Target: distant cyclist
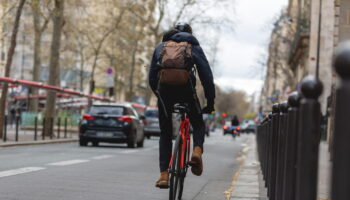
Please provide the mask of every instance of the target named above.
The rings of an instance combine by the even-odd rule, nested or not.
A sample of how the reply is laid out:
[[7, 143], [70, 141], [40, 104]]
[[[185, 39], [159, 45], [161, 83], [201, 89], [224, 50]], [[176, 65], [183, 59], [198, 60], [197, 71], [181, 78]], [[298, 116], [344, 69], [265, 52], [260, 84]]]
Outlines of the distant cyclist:
[[[165, 188], [169, 186], [169, 174], [168, 169], [172, 151], [172, 114], [174, 103], [187, 103], [189, 108], [189, 116], [191, 124], [193, 127], [193, 133], [194, 147], [191, 159], [192, 166], [191, 170], [194, 175], [201, 176], [203, 169], [202, 156], [203, 150], [205, 127], [203, 120], [202, 113], [210, 113], [214, 111], [215, 88], [213, 80], [213, 75], [206, 57], [196, 38], [192, 34], [192, 27], [188, 24], [180, 23], [173, 29], [164, 34], [162, 43], [157, 46], [154, 52], [149, 73], [149, 83], [151, 88], [158, 97], [159, 119], [160, 127], [161, 131], [159, 145], [160, 177], [156, 183], [156, 187]], [[207, 99], [207, 106], [201, 110], [195, 89], [196, 80], [195, 75], [195, 71], [197, 71]]]
[[234, 116], [231, 121], [231, 125], [234, 126], [239, 126], [240, 123], [238, 118], [237, 115], [234, 115]]

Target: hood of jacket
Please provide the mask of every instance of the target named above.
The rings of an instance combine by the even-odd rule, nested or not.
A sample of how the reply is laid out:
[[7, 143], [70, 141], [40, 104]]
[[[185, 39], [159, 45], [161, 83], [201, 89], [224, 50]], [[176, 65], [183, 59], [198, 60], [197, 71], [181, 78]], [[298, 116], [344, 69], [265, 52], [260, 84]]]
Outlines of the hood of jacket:
[[172, 40], [176, 42], [187, 42], [193, 45], [199, 45], [199, 43], [197, 39], [191, 34], [186, 32], [179, 32], [181, 33], [177, 33], [172, 36], [171, 35], [171, 40]]

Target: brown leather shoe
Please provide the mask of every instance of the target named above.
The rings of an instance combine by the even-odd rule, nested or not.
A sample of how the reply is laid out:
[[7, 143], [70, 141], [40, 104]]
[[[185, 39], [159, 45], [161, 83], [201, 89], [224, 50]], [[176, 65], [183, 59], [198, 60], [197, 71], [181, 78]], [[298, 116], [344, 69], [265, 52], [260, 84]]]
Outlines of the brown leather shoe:
[[155, 186], [160, 188], [161, 189], [165, 189], [169, 188], [169, 173], [168, 171], [164, 171], [160, 173], [160, 178], [156, 181], [156, 185]]
[[201, 175], [203, 170], [202, 155], [203, 151], [201, 147], [197, 146], [195, 146], [192, 154], [191, 161], [191, 166], [192, 164], [191, 170], [193, 174], [199, 176]]

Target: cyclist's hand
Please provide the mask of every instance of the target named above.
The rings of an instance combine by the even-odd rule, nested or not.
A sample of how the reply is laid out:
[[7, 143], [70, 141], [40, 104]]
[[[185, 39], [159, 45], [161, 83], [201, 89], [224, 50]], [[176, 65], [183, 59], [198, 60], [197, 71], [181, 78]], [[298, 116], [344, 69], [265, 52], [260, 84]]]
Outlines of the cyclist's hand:
[[215, 112], [214, 105], [214, 99], [207, 99], [207, 106], [202, 109], [202, 113], [211, 114], [214, 110]]
[[210, 105], [207, 106], [202, 109], [202, 113], [206, 114], [210, 114], [215, 111], [214, 107], [212, 106], [208, 106]]

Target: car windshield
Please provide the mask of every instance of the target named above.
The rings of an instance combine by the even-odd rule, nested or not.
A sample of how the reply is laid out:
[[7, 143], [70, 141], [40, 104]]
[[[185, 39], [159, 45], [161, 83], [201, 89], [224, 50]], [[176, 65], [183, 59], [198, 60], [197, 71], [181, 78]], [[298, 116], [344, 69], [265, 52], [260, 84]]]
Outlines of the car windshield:
[[90, 109], [89, 114], [94, 115], [106, 115], [104, 114], [111, 115], [123, 115], [124, 111], [124, 107], [112, 106], [92, 106]]
[[154, 117], [154, 118], [158, 117], [158, 110], [154, 109], [155, 110], [146, 110], [145, 113], [145, 117]]

